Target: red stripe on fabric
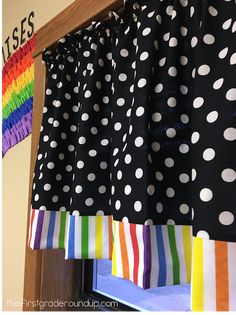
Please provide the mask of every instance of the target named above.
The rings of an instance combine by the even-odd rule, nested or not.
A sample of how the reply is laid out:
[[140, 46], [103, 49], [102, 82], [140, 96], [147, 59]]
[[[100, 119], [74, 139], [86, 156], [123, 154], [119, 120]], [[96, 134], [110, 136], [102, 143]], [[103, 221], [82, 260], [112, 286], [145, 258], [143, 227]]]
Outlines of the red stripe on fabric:
[[30, 234], [28, 240], [28, 246], [30, 246], [30, 244], [32, 236], [32, 227], [35, 215], [35, 211], [36, 210], [32, 209], [30, 221]]
[[136, 232], [136, 224], [130, 224], [130, 231], [132, 244], [134, 256], [134, 262], [133, 277], [134, 283], [138, 284], [138, 276], [139, 258], [139, 251], [137, 239]]
[[223, 241], [215, 241], [215, 253], [216, 275], [216, 310], [219, 311], [229, 311], [229, 291], [228, 270], [228, 253], [227, 242]]

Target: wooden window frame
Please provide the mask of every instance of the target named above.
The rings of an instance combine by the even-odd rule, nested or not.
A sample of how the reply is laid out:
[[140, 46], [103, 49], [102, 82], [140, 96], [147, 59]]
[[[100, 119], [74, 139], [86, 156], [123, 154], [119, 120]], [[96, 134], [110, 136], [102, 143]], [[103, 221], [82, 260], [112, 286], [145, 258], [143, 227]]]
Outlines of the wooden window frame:
[[[34, 72], [35, 70], [34, 85], [33, 116], [32, 128], [31, 149], [29, 191], [28, 213], [27, 222], [27, 241], [28, 235], [31, 205], [33, 175], [37, 153], [44, 101], [45, 83], [45, 67], [42, 63], [42, 52], [45, 47], [52, 47], [62, 37], [90, 24], [92, 20], [100, 20], [107, 17], [109, 11], [118, 9], [123, 7], [123, 0], [76, 0], [69, 6], [36, 32], [36, 48], [33, 54], [34, 60]], [[23, 300], [24, 298], [23, 311], [66, 311], [79, 310], [76, 308], [71, 308], [66, 305], [63, 307], [58, 306], [50, 307], [46, 305], [42, 310], [38, 301], [70, 301], [77, 302], [80, 298], [81, 292], [79, 288], [79, 282], [80, 280], [83, 261], [75, 260], [64, 260], [64, 250], [31, 250], [26, 243], [25, 264], [24, 287]]]

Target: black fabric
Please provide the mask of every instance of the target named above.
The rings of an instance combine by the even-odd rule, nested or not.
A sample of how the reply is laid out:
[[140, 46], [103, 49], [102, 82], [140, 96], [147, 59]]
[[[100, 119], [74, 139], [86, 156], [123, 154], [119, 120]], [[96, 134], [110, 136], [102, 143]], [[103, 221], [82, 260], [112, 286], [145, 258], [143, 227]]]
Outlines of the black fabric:
[[112, 214], [115, 220], [144, 224], [178, 224], [191, 225], [193, 220], [194, 235], [236, 242], [235, 146], [236, 132], [235, 126], [236, 102], [236, 7], [235, 1], [207, 0], [142, 0], [127, 2], [123, 18], [113, 12], [110, 22], [93, 24], [88, 28], [60, 40], [55, 51], [45, 50], [44, 57], [47, 67], [47, 82], [45, 103], [38, 155], [35, 171], [32, 205], [34, 209], [78, 211], [80, 215]]

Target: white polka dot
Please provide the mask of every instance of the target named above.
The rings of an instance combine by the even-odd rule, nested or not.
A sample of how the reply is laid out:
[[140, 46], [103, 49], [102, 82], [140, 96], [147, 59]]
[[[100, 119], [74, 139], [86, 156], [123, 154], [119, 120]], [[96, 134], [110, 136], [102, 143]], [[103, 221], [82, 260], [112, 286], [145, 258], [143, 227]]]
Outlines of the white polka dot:
[[217, 90], [221, 88], [224, 82], [224, 80], [225, 79], [221, 78], [217, 80], [216, 80], [213, 85], [213, 88]]
[[83, 189], [81, 185], [77, 185], [75, 188], [75, 192], [77, 193], [81, 193]]
[[157, 142], [153, 142], [151, 146], [153, 151], [156, 152], [158, 152], [160, 149], [160, 144]]
[[180, 31], [182, 36], [185, 37], [187, 35], [188, 31], [189, 30], [185, 27], [181, 26]]
[[236, 179], [236, 171], [232, 169], [228, 168], [226, 169], [224, 169], [221, 174], [222, 179], [226, 182], [234, 182]]
[[126, 164], [130, 164], [132, 159], [131, 155], [130, 154], [126, 154], [125, 158], [125, 162]]
[[135, 140], [135, 146], [137, 147], [141, 147], [142, 146], [144, 141], [142, 137], [137, 137]]
[[203, 188], [200, 192], [200, 199], [205, 202], [206, 202], [210, 201], [213, 197], [213, 192], [208, 188]]
[[166, 8], [166, 11], [167, 15], [171, 16], [172, 15], [173, 7], [174, 6], [170, 5]]
[[213, 16], [217, 16], [218, 14], [218, 12], [213, 6], [209, 6], [208, 10], [211, 16], [212, 15]]
[[184, 114], [182, 114], [180, 118], [180, 119], [183, 124], [187, 124], [189, 122], [189, 118], [188, 115]]
[[220, 51], [218, 55], [220, 59], [224, 59], [225, 58], [227, 54], [229, 49], [228, 48], [227, 46], [225, 49], [224, 47], [224, 49]]
[[142, 106], [138, 107], [136, 111], [136, 115], [139, 117], [143, 115], [145, 110], [144, 111], [144, 107], [140, 107]]
[[64, 185], [66, 186], [63, 186], [63, 191], [65, 192], [69, 192], [70, 188], [68, 185]]
[[53, 104], [55, 107], [60, 107], [61, 106], [61, 102], [59, 100], [55, 100], [54, 99]]
[[65, 96], [66, 99], [69, 100], [71, 99], [71, 95], [68, 93], [66, 93]]
[[143, 170], [141, 168], [137, 168], [139, 169], [136, 169], [135, 173], [135, 177], [138, 179], [142, 178], [143, 174]]
[[232, 22], [232, 18], [231, 18], [227, 20], [223, 23], [222, 28], [225, 30], [229, 29], [229, 27], [230, 27]]
[[92, 198], [87, 198], [85, 202], [86, 205], [88, 206], [92, 206], [94, 202]]
[[81, 145], [86, 143], [86, 138], [82, 136], [80, 137], [79, 137], [78, 142], [80, 145], [81, 143]]
[[206, 148], [208, 149], [204, 150], [203, 155], [203, 159], [207, 161], [212, 161], [210, 160], [214, 159], [215, 155], [215, 153], [214, 149], [210, 148]]
[[181, 84], [180, 89], [181, 94], [186, 95], [188, 92], [188, 87], [184, 85], [182, 85]]
[[194, 144], [198, 142], [200, 138], [200, 134], [197, 132], [193, 132], [192, 137], [191, 135], [191, 140], [192, 144]]
[[170, 138], [172, 138], [176, 136], [176, 130], [173, 128], [168, 128], [166, 131], [166, 135]]
[[34, 197], [34, 200], [37, 201], [39, 200], [39, 195], [37, 193]]
[[65, 169], [67, 169], [65, 170], [69, 172], [72, 171], [72, 166], [71, 165], [67, 165]]
[[123, 217], [122, 220], [122, 221], [124, 224], [129, 223], [129, 219], [127, 217]]
[[127, 75], [125, 73], [121, 73], [120, 75], [119, 73], [118, 79], [123, 82], [127, 80]]
[[117, 173], [117, 179], [120, 180], [121, 180], [123, 175], [121, 170], [120, 169]]
[[201, 230], [197, 232], [197, 237], [207, 239], [209, 239], [209, 235], [206, 231], [202, 230]]
[[118, 123], [115, 123], [114, 128], [117, 132], [118, 131], [122, 128], [122, 126], [120, 122], [116, 122]]
[[57, 128], [59, 125], [59, 121], [55, 120], [54, 119], [53, 126], [53, 127]]
[[104, 211], [100, 210], [96, 212], [96, 215], [103, 216], [104, 215]]
[[71, 152], [72, 152], [76, 149], [75, 148], [73, 145], [69, 145], [68, 147], [68, 151]]
[[224, 211], [220, 213], [219, 218], [220, 223], [224, 225], [231, 225], [234, 221], [234, 216], [232, 212], [228, 211]]
[[149, 53], [147, 52], [143, 52], [140, 56], [140, 60], [142, 61], [146, 60], [149, 56]]
[[125, 100], [123, 98], [119, 98], [117, 101], [117, 105], [119, 106], [123, 106], [125, 104]]
[[211, 34], [206, 34], [203, 38], [203, 40], [205, 44], [210, 45], [214, 43], [215, 41], [215, 37]]
[[52, 94], [52, 90], [50, 89], [46, 89], [46, 93], [47, 95], [51, 95]]
[[62, 175], [61, 174], [57, 174], [56, 176], [56, 180], [59, 181], [62, 179]]
[[167, 102], [168, 106], [171, 107], [175, 107], [177, 103], [176, 99], [174, 97], [170, 97]]
[[123, 49], [120, 51], [120, 55], [123, 57], [127, 57], [129, 54], [128, 50], [127, 49]]
[[56, 165], [52, 162], [49, 162], [47, 165], [48, 169], [53, 169], [55, 166]]
[[138, 84], [137, 84], [139, 88], [141, 88], [145, 86], [147, 82], [145, 78], [141, 78], [138, 82]]
[[174, 189], [170, 187], [168, 189], [167, 187], [166, 193], [167, 197], [171, 198], [174, 197], [175, 193]]
[[136, 212], [140, 212], [142, 208], [142, 203], [140, 201], [136, 201], [134, 204], [134, 209]]
[[89, 181], [94, 181], [96, 177], [94, 173], [89, 173], [87, 177]]
[[59, 199], [57, 195], [54, 195], [52, 198], [52, 202], [54, 202], [54, 203], [58, 201], [58, 199]]
[[204, 76], [210, 73], [210, 67], [208, 65], [204, 64], [205, 65], [201, 65], [198, 69], [199, 76], [200, 75]]
[[191, 180], [194, 181], [196, 179], [197, 173], [195, 169], [192, 169], [191, 174]]
[[190, 208], [189, 207], [187, 204], [181, 204], [180, 207], [180, 211], [182, 214], [186, 214], [189, 213]]
[[89, 156], [94, 157], [97, 155], [97, 151], [95, 150], [90, 150], [89, 152]]
[[167, 158], [166, 157], [165, 162], [166, 167], [173, 167], [174, 165], [174, 160], [171, 158]]
[[81, 117], [82, 122], [83, 121], [87, 121], [89, 119], [89, 115], [87, 113], [83, 113]]
[[198, 97], [194, 99], [193, 103], [193, 107], [196, 108], [200, 108], [204, 103], [204, 99], [202, 97]]
[[103, 186], [99, 186], [98, 191], [100, 191], [98, 192], [102, 194], [106, 192], [106, 186], [102, 185]]
[[175, 221], [172, 219], [168, 219], [167, 221], [167, 225], [175, 225]]
[[182, 64], [183, 66], [187, 64], [188, 62], [188, 58], [185, 56], [181, 56], [180, 59], [181, 66]]
[[129, 195], [131, 193], [132, 189], [130, 185], [126, 185], [124, 191], [126, 195]]
[[68, 56], [67, 58], [70, 63], [73, 63], [74, 62], [74, 58], [72, 56]]
[[180, 173], [179, 179], [181, 183], [185, 183], [189, 182], [189, 175], [188, 175], [184, 173], [182, 173], [181, 175]]
[[107, 146], [109, 143], [108, 139], [103, 139], [101, 142], [102, 147], [103, 146]]
[[148, 195], [152, 196], [155, 192], [155, 188], [154, 185], [150, 185], [147, 187], [147, 191]]
[[148, 27], [144, 29], [142, 33], [143, 36], [147, 36], [151, 31], [151, 28]]
[[231, 88], [233, 89], [228, 90], [226, 94], [226, 99], [230, 101], [236, 101], [236, 88]]
[[236, 140], [236, 128], [230, 127], [231, 128], [227, 128], [224, 132], [224, 138], [229, 141], [233, 141]]
[[82, 169], [84, 166], [84, 162], [81, 160], [77, 162], [77, 167], [78, 169]]
[[235, 65], [236, 63], [236, 53], [235, 53], [231, 55], [230, 62], [231, 65]]
[[49, 191], [51, 189], [51, 185], [49, 184], [45, 184], [44, 186], [44, 190], [47, 191]]
[[121, 205], [121, 204], [120, 200], [117, 200], [115, 204], [115, 209], [118, 210], [120, 209]]
[[106, 162], [105, 163], [104, 161], [100, 163], [100, 168], [103, 169], [107, 169], [108, 166]]
[[163, 180], [163, 176], [161, 172], [157, 171], [155, 174], [155, 176], [158, 181], [162, 181]]
[[187, 154], [185, 153], [189, 152], [189, 146], [186, 144], [181, 144], [179, 147], [179, 151], [184, 154]]
[[178, 42], [177, 38], [173, 37], [171, 38], [170, 38], [169, 42], [169, 46], [172, 47], [176, 47], [178, 43]]
[[56, 148], [57, 146], [57, 142], [56, 141], [52, 141], [50, 144], [51, 149], [52, 148]]
[[159, 60], [159, 65], [162, 67], [165, 65], [166, 59], [165, 57]]
[[193, 48], [197, 45], [198, 41], [197, 37], [193, 36], [195, 37], [192, 37], [191, 42], [191, 47]]
[[163, 89], [163, 85], [164, 84], [160, 83], [156, 85], [154, 91], [155, 89], [155, 93], [160, 93]]
[[162, 117], [161, 113], [157, 112], [152, 115], [152, 119], [154, 122], [158, 122], [161, 121]]
[[163, 211], [163, 204], [160, 202], [159, 201], [156, 205], [156, 210], [159, 214], [160, 213]]

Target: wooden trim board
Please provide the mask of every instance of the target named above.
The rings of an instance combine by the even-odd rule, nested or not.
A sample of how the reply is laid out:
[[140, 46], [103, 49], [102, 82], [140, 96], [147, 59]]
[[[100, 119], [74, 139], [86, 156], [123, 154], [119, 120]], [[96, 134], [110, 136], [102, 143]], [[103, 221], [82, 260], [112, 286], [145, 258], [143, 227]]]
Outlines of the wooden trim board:
[[49, 47], [56, 43], [59, 39], [67, 34], [75, 31], [82, 27], [89, 25], [93, 20], [98, 20], [102, 19], [108, 15], [109, 10], [117, 10], [123, 6], [123, 0], [77, 0], [56, 16], [46, 24], [37, 31], [36, 36], [36, 47], [32, 57], [38, 56], [42, 51], [45, 47]]

